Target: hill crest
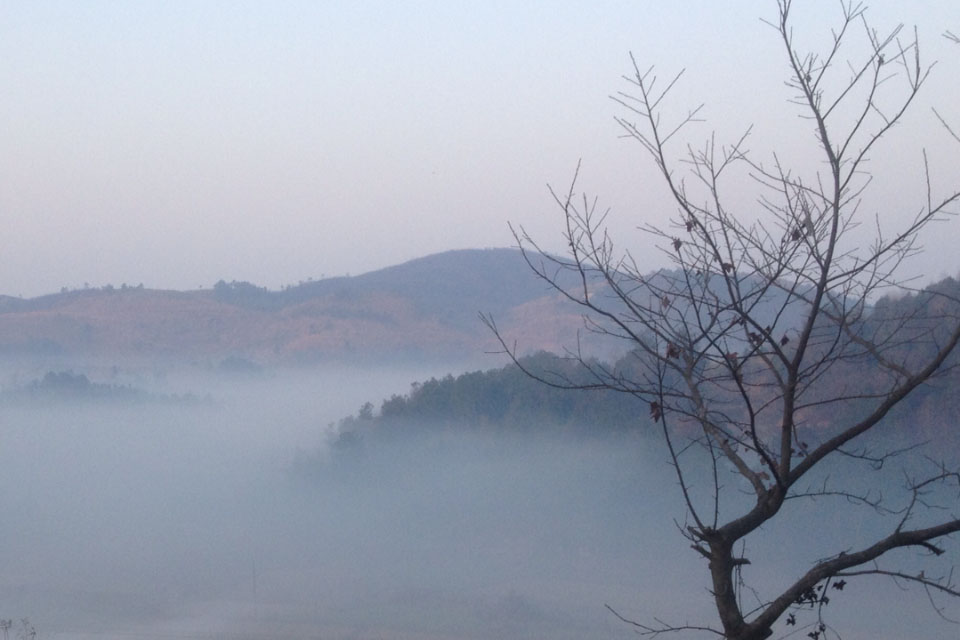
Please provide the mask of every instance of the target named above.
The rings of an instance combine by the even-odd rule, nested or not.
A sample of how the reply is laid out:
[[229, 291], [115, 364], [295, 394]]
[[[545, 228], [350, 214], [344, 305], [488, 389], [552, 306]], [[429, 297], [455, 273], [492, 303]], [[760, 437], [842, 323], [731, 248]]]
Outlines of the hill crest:
[[478, 318], [480, 312], [493, 314], [512, 334], [528, 336], [524, 346], [530, 350], [556, 350], [583, 325], [579, 313], [531, 272], [516, 249], [473, 249], [434, 254], [364, 274], [323, 279], [274, 291], [246, 282], [219, 282], [210, 289], [190, 291], [155, 290], [135, 287], [84, 289], [26, 299], [0, 296], [0, 353], [11, 355], [38, 355], [187, 358], [193, 361], [217, 362], [230, 357], [242, 357], [262, 364], [349, 359], [372, 361], [405, 358], [471, 360], [497, 346]]

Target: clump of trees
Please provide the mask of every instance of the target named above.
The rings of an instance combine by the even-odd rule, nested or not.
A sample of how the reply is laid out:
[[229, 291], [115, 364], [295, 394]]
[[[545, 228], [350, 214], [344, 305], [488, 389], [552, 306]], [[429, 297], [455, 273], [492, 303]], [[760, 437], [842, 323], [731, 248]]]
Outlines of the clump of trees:
[[18, 640], [36, 640], [38, 634], [34, 626], [28, 618], [21, 618], [16, 624], [13, 619], [0, 619], [0, 633], [2, 633], [3, 640], [9, 640], [11, 631], [14, 631], [14, 637]]
[[[501, 368], [446, 376], [412, 384], [410, 392], [404, 395], [395, 394], [382, 402], [378, 410], [368, 401], [355, 414], [340, 421], [335, 432], [345, 441], [353, 442], [365, 432], [398, 433], [416, 430], [447, 430], [451, 431], [482, 430], [509, 433], [561, 433], [597, 436], [626, 431], [641, 431], [644, 424], [636, 419], [634, 403], [631, 398], [606, 390], [589, 393], [571, 394], [542, 385], [525, 374], [520, 367], [511, 365]], [[539, 353], [522, 358], [523, 369], [559, 369], [554, 354]], [[582, 374], [575, 363], [558, 363], [573, 380]]]
[[22, 387], [8, 389], [0, 392], [0, 403], [37, 402], [47, 403], [56, 402], [78, 402], [151, 403], [166, 403], [199, 404], [212, 402], [210, 397], [200, 398], [190, 393], [167, 395], [155, 394], [127, 385], [110, 384], [91, 381], [86, 374], [69, 371], [48, 371], [42, 378], [34, 380]]
[[245, 281], [240, 282], [234, 281], [228, 283], [221, 279], [213, 286], [213, 295], [217, 301], [245, 308], [264, 311], [271, 311], [281, 307], [279, 294]]
[[[935, 190], [925, 158], [903, 158], [901, 170], [925, 176], [926, 190], [916, 195], [913, 218], [894, 228], [882, 212], [870, 220], [860, 206], [871, 187], [870, 158], [899, 151], [884, 144], [930, 78], [916, 39], [898, 27], [883, 36], [869, 26], [863, 6], [846, 2], [825, 51], [805, 53], [792, 28], [794, 2], [778, 0], [776, 17], [769, 22], [778, 35], [801, 127], [811, 132], [821, 157], [811, 166], [790, 166], [785, 157], [756, 158], [747, 150], [748, 133], [724, 146], [712, 136], [701, 146], [686, 146], [682, 139], [700, 116], [698, 108], [672, 113], [667, 106], [680, 75], [664, 80], [634, 60], [628, 89], [614, 97], [625, 111], [618, 123], [655, 166], [677, 209], [670, 226], [645, 225], [673, 264], [674, 271], [644, 276], [628, 251], [617, 249], [595, 200], [577, 194], [576, 175], [568, 192], [553, 194], [562, 213], [568, 253], [559, 257], [544, 251], [522, 228], [514, 231], [531, 270], [584, 311], [587, 330], [627, 341], [632, 349], [630, 366], [613, 367], [588, 359], [573, 347], [566, 357], [579, 365], [581, 377], [526, 367], [491, 316], [485, 320], [515, 363], [541, 382], [560, 389], [605, 389], [638, 398], [661, 432], [687, 515], [680, 529], [694, 552], [703, 558], [716, 622], [674, 624], [666, 621], [625, 620], [644, 635], [703, 632], [734, 640], [759, 640], [797, 628], [817, 640], [830, 631], [824, 605], [850, 584], [881, 576], [928, 591], [936, 611], [942, 612], [939, 596], [960, 597], [951, 567], [940, 564], [936, 573], [922, 563], [924, 555], [945, 559], [945, 539], [960, 529], [960, 472], [939, 459], [917, 457], [917, 437], [900, 450], [880, 445], [893, 412], [956, 366], [955, 348], [960, 338], [960, 299], [953, 290], [932, 288], [915, 294], [923, 304], [870, 306], [883, 293], [912, 292], [901, 276], [903, 264], [920, 249], [921, 234], [938, 221], [957, 212], [960, 190]], [[752, 567], [774, 560], [745, 553], [767, 524], [791, 516], [787, 504], [815, 501], [845, 500], [851, 514], [864, 510], [884, 522], [882, 532], [866, 544], [853, 538], [815, 559], [783, 585], [765, 590], [751, 583]], [[876, 494], [844, 480], [900, 464], [905, 478], [898, 493]], [[761, 215], [744, 218], [726, 198], [728, 185], [742, 193], [744, 183], [752, 185]], [[713, 481], [706, 488], [690, 480], [706, 470]], [[840, 522], [807, 523], [806, 529], [844, 527]], [[866, 228], [876, 231], [865, 243]]]

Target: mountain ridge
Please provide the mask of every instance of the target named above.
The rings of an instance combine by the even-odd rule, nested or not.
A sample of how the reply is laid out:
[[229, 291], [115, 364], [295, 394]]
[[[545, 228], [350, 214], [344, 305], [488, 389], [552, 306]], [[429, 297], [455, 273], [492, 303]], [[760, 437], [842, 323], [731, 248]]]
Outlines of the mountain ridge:
[[472, 359], [497, 347], [494, 338], [478, 319], [478, 313], [492, 313], [510, 332], [531, 337], [524, 347], [530, 350], [556, 350], [583, 325], [580, 313], [529, 270], [519, 249], [466, 249], [433, 254], [356, 276], [344, 276], [308, 282], [274, 291], [246, 282], [217, 282], [212, 288], [189, 291], [161, 290], [126, 286], [64, 291], [28, 299], [0, 296], [0, 355], [39, 355], [184, 358], [214, 363], [230, 357], [243, 357], [259, 363], [281, 363], [347, 359], [356, 360], [419, 358], [450, 360]]
[[[516, 340], [520, 355], [544, 351], [559, 353], [574, 343], [584, 354], [614, 361], [630, 346], [585, 330], [581, 309], [533, 272], [518, 248], [454, 250], [426, 256], [359, 275], [329, 278], [271, 291], [248, 282], [218, 282], [209, 289], [182, 291], [123, 286], [64, 291], [28, 299], [0, 296], [0, 357], [135, 358], [146, 360], [161, 358], [216, 365], [228, 359], [243, 359], [261, 365], [343, 361], [371, 363], [414, 359], [448, 362], [474, 362], [488, 352], [501, 350], [499, 343], [479, 318], [480, 313], [493, 315], [503, 335]], [[950, 278], [937, 286], [956, 287]]]

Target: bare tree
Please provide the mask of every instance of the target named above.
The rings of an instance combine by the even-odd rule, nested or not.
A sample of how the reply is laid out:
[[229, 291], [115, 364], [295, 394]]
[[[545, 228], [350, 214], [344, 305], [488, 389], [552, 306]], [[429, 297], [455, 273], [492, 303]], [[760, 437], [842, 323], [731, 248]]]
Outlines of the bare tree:
[[[933, 109], [934, 114], [952, 138], [958, 142], [960, 142], [960, 135], [954, 130], [943, 116], [935, 109]], [[960, 37], [948, 30], [944, 32], [943, 37], [949, 41], [956, 44], [960, 44]]]
[[[699, 107], [673, 118], [664, 105], [680, 74], [664, 82], [634, 60], [628, 90], [613, 97], [627, 112], [618, 122], [627, 136], [641, 145], [671, 194], [678, 213], [669, 227], [647, 226], [674, 268], [644, 276], [629, 252], [616, 249], [596, 200], [576, 195], [576, 175], [568, 193], [552, 192], [563, 213], [568, 254], [560, 258], [545, 251], [521, 228], [513, 231], [532, 271], [584, 310], [586, 329], [630, 343], [630, 357], [617, 366], [598, 363], [573, 348], [568, 352], [590, 376], [587, 384], [537, 369], [526, 372], [556, 387], [611, 389], [638, 396], [662, 432], [688, 516], [679, 529], [706, 562], [719, 626], [628, 621], [645, 635], [697, 630], [736, 640], [753, 640], [771, 637], [776, 621], [795, 626], [798, 606], [820, 612], [832, 593], [864, 575], [883, 576], [942, 595], [960, 596], [951, 574], [929, 575], [910, 564], [913, 554], [890, 553], [905, 549], [940, 556], [944, 537], [960, 530], [959, 474], [944, 464], [907, 465], [904, 492], [893, 497], [828, 479], [821, 469], [839, 462], [879, 469], [911, 449], [887, 446], [874, 453], [890, 413], [910, 395], [950, 369], [952, 352], [960, 339], [960, 300], [939, 289], [919, 292], [910, 311], [872, 312], [870, 304], [883, 294], [910, 290], [898, 271], [919, 249], [920, 234], [930, 225], [955, 213], [960, 191], [935, 195], [925, 157], [902, 165], [926, 177], [926, 192], [918, 195], [914, 217], [893, 230], [877, 215], [871, 241], [865, 243], [861, 206], [872, 183], [867, 162], [902, 119], [929, 77], [916, 36], [899, 27], [884, 36], [869, 27], [861, 4], [845, 3], [830, 45], [823, 53], [803, 53], [794, 38], [791, 0], [778, 0], [776, 20], [768, 23], [778, 32], [802, 126], [813, 130], [820, 161], [808, 169], [789, 168], [780, 156], [760, 163], [746, 149], [749, 132], [725, 147], [711, 137], [701, 148], [676, 148], [689, 125], [700, 120]], [[884, 531], [866, 545], [854, 540], [820, 558], [776, 593], [761, 593], [746, 583], [746, 541], [779, 514], [787, 501], [833, 498], [887, 517]], [[725, 193], [754, 187], [761, 215], [746, 218], [734, 212]], [[485, 317], [507, 353], [523, 368], [515, 346]], [[817, 640], [829, 627], [818, 613], [806, 635]], [[711, 479], [708, 491], [690, 479], [705, 472]]]

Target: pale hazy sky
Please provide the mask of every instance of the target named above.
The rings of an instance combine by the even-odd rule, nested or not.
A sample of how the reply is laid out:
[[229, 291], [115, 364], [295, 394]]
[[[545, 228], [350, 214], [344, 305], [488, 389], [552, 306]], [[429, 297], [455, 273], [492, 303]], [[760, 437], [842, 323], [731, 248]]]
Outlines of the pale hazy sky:
[[[619, 77], [630, 70], [628, 52], [666, 74], [688, 68], [676, 105], [705, 102], [709, 123], [694, 132], [697, 140], [715, 129], [728, 138], [753, 122], [758, 154], [776, 146], [789, 157], [794, 151], [784, 130], [809, 131], [784, 98], [785, 63], [774, 31], [759, 21], [776, 13], [774, 0], [509, 1], [182, 2], [5, 0], [0, 12], [0, 293], [29, 296], [75, 287], [145, 283], [147, 287], [189, 289], [224, 279], [248, 280], [272, 288], [312, 277], [356, 274], [445, 249], [512, 245], [506, 222], [522, 223], [552, 249], [561, 249], [559, 220], [545, 184], [565, 185], [582, 156], [582, 186], [613, 208], [612, 229], [651, 269], [662, 263], [634, 229], [645, 221], [663, 222], [672, 212], [636, 145], [620, 139], [613, 116], [621, 112], [608, 96], [625, 86]], [[960, 33], [958, 0], [882, 0], [870, 7], [874, 25], [882, 30], [902, 22], [918, 28], [927, 61], [941, 60], [896, 145], [875, 159], [879, 169], [892, 154], [904, 169], [878, 180], [884, 219], [920, 206], [911, 191], [922, 184], [919, 139], [930, 148], [937, 186], [960, 185], [960, 145], [949, 143], [932, 124], [931, 104], [960, 125], [960, 48], [940, 36], [947, 29]], [[960, 260], [949, 238], [960, 238], [956, 223], [930, 238], [928, 256], [914, 268], [932, 278], [960, 272]], [[839, 0], [803, 0], [796, 37], [820, 40], [839, 13]]]

